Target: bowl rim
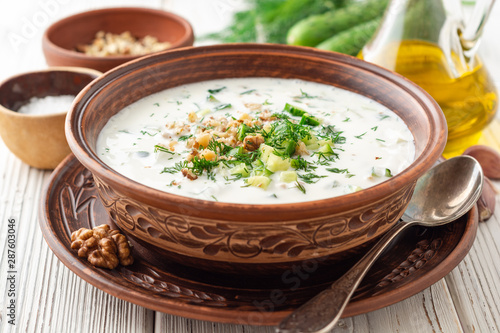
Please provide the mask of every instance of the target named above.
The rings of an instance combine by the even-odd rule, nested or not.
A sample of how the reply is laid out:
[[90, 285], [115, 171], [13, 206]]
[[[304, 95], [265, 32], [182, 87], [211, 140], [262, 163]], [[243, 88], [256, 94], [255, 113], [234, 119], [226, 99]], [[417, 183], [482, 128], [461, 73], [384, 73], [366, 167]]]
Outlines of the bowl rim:
[[[351, 211], [374, 202], [379, 202], [389, 195], [415, 183], [417, 179], [433, 166], [443, 152], [447, 137], [447, 125], [444, 115], [436, 101], [423, 89], [401, 75], [379, 66], [348, 55], [306, 47], [275, 44], [245, 43], [235, 43], [181, 48], [149, 55], [116, 67], [95, 80], [81, 91], [75, 99], [66, 119], [66, 135], [70, 148], [79, 161], [96, 176], [111, 187], [120, 186], [120, 193], [141, 202], [147, 202], [154, 207], [160, 207], [164, 204], [186, 207], [196, 207], [196, 212], [190, 212], [189, 215], [203, 218], [205, 212], [210, 212], [211, 216], [227, 218], [229, 214], [235, 223], [258, 220], [281, 221], [280, 214], [294, 215], [297, 220], [310, 216], [319, 216], [324, 213], [326, 206], [331, 206], [331, 213]], [[423, 152], [404, 170], [387, 181], [353, 193], [319, 200], [277, 204], [246, 204], [221, 202], [197, 199], [170, 193], [149, 187], [122, 175], [104, 163], [85, 142], [82, 134], [81, 117], [89, 98], [96, 94], [110, 82], [116, 80], [157, 61], [163, 61], [216, 54], [220, 52], [242, 52], [260, 54], [263, 50], [284, 52], [288, 54], [299, 55], [344, 63], [379, 76], [383, 79], [394, 83], [427, 108], [433, 109], [440, 112], [431, 112], [434, 117], [429, 117], [430, 127], [430, 135]]]
[[[10, 81], [16, 80], [22, 77], [31, 75], [36, 74], [52, 72], [70, 72], [82, 74], [87, 74], [91, 76], [95, 76], [94, 80], [95, 79], [101, 76], [103, 73], [97, 70], [89, 68], [83, 67], [60, 66], [49, 67], [49, 68], [25, 72], [16, 74], [6, 78], [0, 82], [0, 89], [7, 83]], [[28, 119], [29, 118], [37, 119], [57, 117], [64, 116], [65, 118], [69, 110], [60, 111], [43, 114], [33, 114], [19, 113], [18, 110], [13, 110], [7, 107], [0, 103], [0, 112], [12, 117], [24, 118]], [[53, 95], [56, 96], [62, 96], [60, 95]]]
[[53, 42], [51, 38], [53, 31], [59, 29], [60, 26], [69, 22], [77, 18], [92, 16], [102, 13], [125, 12], [136, 12], [138, 11], [163, 16], [181, 24], [185, 30], [184, 35], [175, 42], [171, 43], [169, 50], [194, 44], [194, 33], [191, 24], [184, 18], [171, 12], [160, 9], [141, 7], [110, 7], [86, 11], [74, 14], [63, 18], [51, 24], [44, 32], [42, 38], [42, 47], [47, 51], [54, 53], [58, 53], [68, 57], [90, 61], [98, 61], [111, 62], [132, 60], [140, 57], [158, 53], [154, 52], [143, 55], [134, 55], [98, 56], [93, 56], [80, 52], [61, 47]]

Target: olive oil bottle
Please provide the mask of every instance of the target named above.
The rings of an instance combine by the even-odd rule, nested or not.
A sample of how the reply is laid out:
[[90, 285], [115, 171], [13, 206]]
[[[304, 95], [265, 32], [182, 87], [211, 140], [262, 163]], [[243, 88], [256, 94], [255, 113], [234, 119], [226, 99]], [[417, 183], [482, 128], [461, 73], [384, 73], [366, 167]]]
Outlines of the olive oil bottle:
[[463, 39], [461, 23], [448, 17], [440, 0], [393, 0], [390, 4], [377, 34], [362, 50], [359, 57], [394, 71], [408, 78], [421, 87], [433, 97], [440, 106], [446, 118], [448, 126], [448, 139], [444, 154], [447, 158], [459, 154], [469, 146], [477, 143], [482, 131], [495, 115], [498, 104], [498, 95], [493, 81], [478, 56], [472, 52], [474, 45]]

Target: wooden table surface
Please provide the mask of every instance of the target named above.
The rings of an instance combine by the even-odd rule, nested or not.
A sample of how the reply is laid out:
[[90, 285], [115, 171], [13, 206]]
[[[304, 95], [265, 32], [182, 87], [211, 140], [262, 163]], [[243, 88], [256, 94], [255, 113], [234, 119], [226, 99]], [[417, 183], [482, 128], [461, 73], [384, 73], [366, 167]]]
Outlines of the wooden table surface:
[[[92, 286], [74, 274], [56, 258], [43, 239], [37, 220], [40, 199], [51, 173], [30, 167], [13, 156], [0, 139], [0, 332], [180, 332], [203, 333], [211, 332], [254, 333], [274, 332], [272, 327], [246, 326], [195, 320], [156, 312], [118, 299]], [[498, 195], [496, 215], [488, 221], [480, 224], [475, 242], [468, 255], [452, 272], [435, 284], [410, 298], [388, 307], [361, 315], [341, 320], [332, 332], [498, 332], [500, 327], [500, 197]], [[242, 7], [242, 0], [142, 0], [94, 0], [84, 1], [54, 0], [25, 0], [9, 1], [3, 0], [0, 4], [0, 81], [17, 73], [46, 68], [41, 48], [41, 35], [49, 24], [63, 17], [85, 10], [113, 6], [141, 6], [168, 9], [185, 17], [193, 24], [196, 35], [220, 29], [228, 22], [231, 12]], [[500, 4], [493, 8], [479, 51], [485, 63], [500, 88], [500, 44], [497, 39], [500, 28]], [[15, 326], [9, 323], [10, 285], [7, 248], [8, 220], [15, 219], [16, 244], [15, 305]], [[484, 133], [482, 142], [500, 150], [500, 126], [498, 120]], [[500, 182], [494, 184], [500, 189]]]

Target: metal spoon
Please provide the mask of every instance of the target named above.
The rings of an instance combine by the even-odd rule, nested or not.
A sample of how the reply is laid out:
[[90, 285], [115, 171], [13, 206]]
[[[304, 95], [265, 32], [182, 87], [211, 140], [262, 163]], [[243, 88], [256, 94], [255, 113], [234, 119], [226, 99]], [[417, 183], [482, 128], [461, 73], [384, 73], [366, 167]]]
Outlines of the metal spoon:
[[352, 295], [370, 268], [393, 239], [403, 231], [412, 226], [419, 225], [427, 227], [439, 226], [452, 222], [467, 213], [477, 201], [482, 191], [483, 179], [483, 173], [479, 164], [475, 159], [468, 156], [459, 156], [447, 160], [436, 166], [421, 177], [417, 182], [413, 196], [402, 218], [402, 222], [396, 223], [359, 262], [328, 288], [297, 309], [280, 323], [276, 331], [282, 333], [314, 332], [318, 333], [330, 331], [340, 318]]

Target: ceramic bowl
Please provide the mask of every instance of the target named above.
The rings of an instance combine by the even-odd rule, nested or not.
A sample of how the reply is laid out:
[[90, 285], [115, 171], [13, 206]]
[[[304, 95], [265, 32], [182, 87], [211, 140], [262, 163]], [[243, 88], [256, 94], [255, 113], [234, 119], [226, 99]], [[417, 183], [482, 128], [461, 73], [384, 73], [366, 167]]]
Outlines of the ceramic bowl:
[[32, 97], [42, 98], [47, 96], [70, 95], [76, 96], [83, 88], [102, 73], [92, 69], [64, 67], [56, 67], [50, 69], [20, 74], [7, 79], [0, 84], [0, 134], [7, 147], [20, 159], [31, 166], [42, 169], [53, 169], [71, 152], [69, 148], [65, 137], [64, 126], [67, 110], [55, 109], [46, 114], [26, 114], [16, 112], [20, 107], [28, 103]]
[[[341, 259], [358, 254], [399, 220], [412, 195], [416, 180], [432, 166], [440, 156], [444, 148], [447, 130], [445, 119], [437, 103], [419, 87], [397, 74], [355, 58], [339, 54], [307, 48], [278, 45], [248, 44], [227, 44], [185, 49], [148, 56], [126, 64], [106, 73], [81, 92], [67, 118], [66, 131], [70, 147], [82, 164], [92, 172], [101, 199], [113, 220], [125, 234], [155, 250], [162, 256], [187, 265], [226, 272], [261, 274], [283, 271], [297, 267], [315, 267], [321, 263], [333, 264]], [[350, 194], [329, 199], [293, 204], [272, 204], [268, 205], [234, 204], [193, 199], [156, 190], [140, 184], [121, 175], [102, 162], [96, 152], [96, 139], [109, 118], [131, 103], [156, 92], [183, 84], [214, 79], [236, 77], [268, 77], [295, 78], [337, 86], [374, 99], [395, 112], [404, 120], [415, 137], [416, 160], [404, 171], [379, 185]]]
[[91, 68], [104, 72], [126, 62], [139, 57], [130, 55], [116, 56], [92, 56], [76, 51], [76, 46], [80, 44], [90, 44], [98, 31], [103, 31], [118, 34], [127, 31], [131, 32], [134, 37], [141, 38], [147, 35], [154, 36], [161, 42], [171, 42], [171, 49], [193, 45], [194, 40], [193, 31], [190, 23], [183, 18], [169, 12], [153, 9], [124, 7], [126, 8], [109, 8], [83, 12], [57, 21], [47, 28], [42, 39], [42, 47], [47, 64], [51, 66], [75, 66]]

